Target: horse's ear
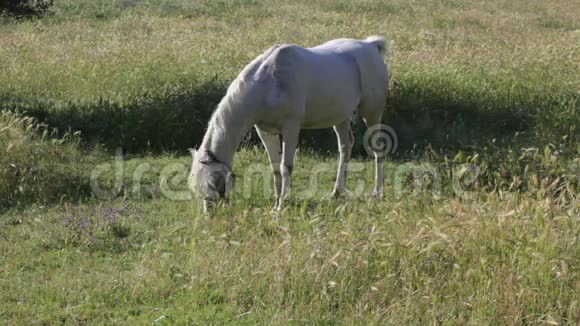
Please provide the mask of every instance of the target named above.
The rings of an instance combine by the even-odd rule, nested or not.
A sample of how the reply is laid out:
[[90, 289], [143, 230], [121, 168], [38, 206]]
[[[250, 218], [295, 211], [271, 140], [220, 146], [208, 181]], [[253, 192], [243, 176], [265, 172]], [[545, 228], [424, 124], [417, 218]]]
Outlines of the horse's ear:
[[188, 150], [191, 154], [193, 159], [194, 157], [195, 159], [195, 156], [197, 152], [198, 151], [194, 148], [189, 148]]

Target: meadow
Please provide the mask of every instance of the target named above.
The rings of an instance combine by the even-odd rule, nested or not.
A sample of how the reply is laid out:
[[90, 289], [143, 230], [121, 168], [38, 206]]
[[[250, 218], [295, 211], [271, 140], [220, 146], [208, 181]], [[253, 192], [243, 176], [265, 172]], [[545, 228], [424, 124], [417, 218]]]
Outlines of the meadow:
[[[565, 0], [413, 1], [141, 0], [83, 1], [57, 0], [47, 16], [29, 21], [0, 16], [0, 321], [9, 324], [271, 324], [577, 324], [580, 320], [580, 132], [580, 3]], [[311, 46], [339, 37], [362, 38], [376, 33], [389, 40], [390, 92], [384, 122], [397, 131], [398, 147], [385, 166], [387, 178], [384, 199], [364, 195], [351, 199], [329, 200], [336, 167], [336, 142], [332, 130], [303, 132], [295, 170], [293, 198], [277, 219], [269, 212], [274, 198], [267, 192], [268, 178], [249, 177], [251, 170], [268, 171], [267, 157], [253, 134], [249, 134], [235, 159], [234, 170], [241, 177], [232, 197], [209, 220], [200, 213], [197, 201], [169, 195], [188, 193], [185, 178], [191, 159], [186, 148], [199, 145], [209, 117], [228, 85], [245, 64], [276, 42]], [[362, 169], [350, 175], [347, 187], [371, 188], [372, 164], [362, 145], [363, 125], [356, 120], [356, 161]], [[94, 180], [106, 193], [95, 193]]]

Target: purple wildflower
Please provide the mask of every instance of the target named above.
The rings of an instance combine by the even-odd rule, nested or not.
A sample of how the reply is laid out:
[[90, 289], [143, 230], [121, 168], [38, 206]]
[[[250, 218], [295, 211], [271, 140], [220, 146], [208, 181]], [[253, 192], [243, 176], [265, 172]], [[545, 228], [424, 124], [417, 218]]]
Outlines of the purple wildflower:
[[81, 230], [85, 230], [87, 228], [88, 224], [88, 220], [86, 216], [83, 216], [83, 218], [80, 223], [79, 226]]

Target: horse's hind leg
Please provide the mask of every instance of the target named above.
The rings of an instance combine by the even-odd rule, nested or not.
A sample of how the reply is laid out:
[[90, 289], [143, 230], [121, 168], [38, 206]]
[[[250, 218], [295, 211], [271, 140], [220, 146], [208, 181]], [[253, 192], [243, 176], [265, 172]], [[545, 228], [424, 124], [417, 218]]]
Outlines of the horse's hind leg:
[[[383, 157], [384, 157], [386, 148], [377, 148], [371, 145], [371, 150], [373, 151], [375, 158], [375, 183], [374, 187], [373, 194], [378, 197], [382, 196], [384, 180], [384, 176], [382, 167]], [[361, 111], [361, 114], [365, 123], [368, 129], [374, 126], [380, 125], [382, 121], [382, 110], [378, 110], [373, 112], [367, 112]], [[374, 132], [370, 137], [381, 137], [380, 132]], [[376, 144], [377, 142], [373, 139], [369, 139], [370, 142]]]
[[282, 156], [282, 146], [280, 136], [280, 134], [270, 133], [260, 130], [256, 125], [256, 130], [268, 154], [274, 178], [275, 185], [275, 189], [276, 201], [274, 208], [277, 208], [281, 192], [282, 182], [281, 168]]
[[334, 189], [331, 196], [335, 198], [345, 193], [346, 189], [346, 179], [348, 162], [350, 161], [352, 148], [354, 143], [354, 137], [351, 125], [351, 120], [350, 118], [335, 126], [334, 129], [338, 140], [339, 160], [336, 180]]

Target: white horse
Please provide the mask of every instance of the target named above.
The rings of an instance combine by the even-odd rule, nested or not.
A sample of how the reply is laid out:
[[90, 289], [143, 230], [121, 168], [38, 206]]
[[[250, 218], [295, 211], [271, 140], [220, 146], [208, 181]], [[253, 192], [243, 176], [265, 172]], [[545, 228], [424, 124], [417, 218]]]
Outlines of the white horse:
[[[333, 127], [338, 138], [339, 160], [337, 176], [333, 196], [339, 196], [345, 192], [347, 164], [350, 159], [354, 138], [351, 126], [351, 120], [357, 108], [367, 127], [380, 124], [387, 97], [388, 73], [383, 58], [386, 48], [384, 37], [372, 36], [364, 40], [346, 39], [336, 39], [312, 48], [305, 48], [294, 45], [279, 45], [273, 46], [246, 66], [229, 87], [226, 94], [211, 117], [207, 131], [200, 147], [194, 155], [190, 178], [190, 186], [193, 192], [205, 199], [206, 209], [215, 201], [226, 196], [227, 192], [233, 188], [234, 178], [231, 171], [235, 151], [249, 129], [254, 126], [268, 153], [274, 177], [276, 198], [274, 210], [280, 210], [283, 202], [289, 195], [291, 174], [300, 130]], [[375, 178], [374, 195], [381, 195], [383, 186], [382, 156], [381, 149], [373, 149], [375, 157]]]

